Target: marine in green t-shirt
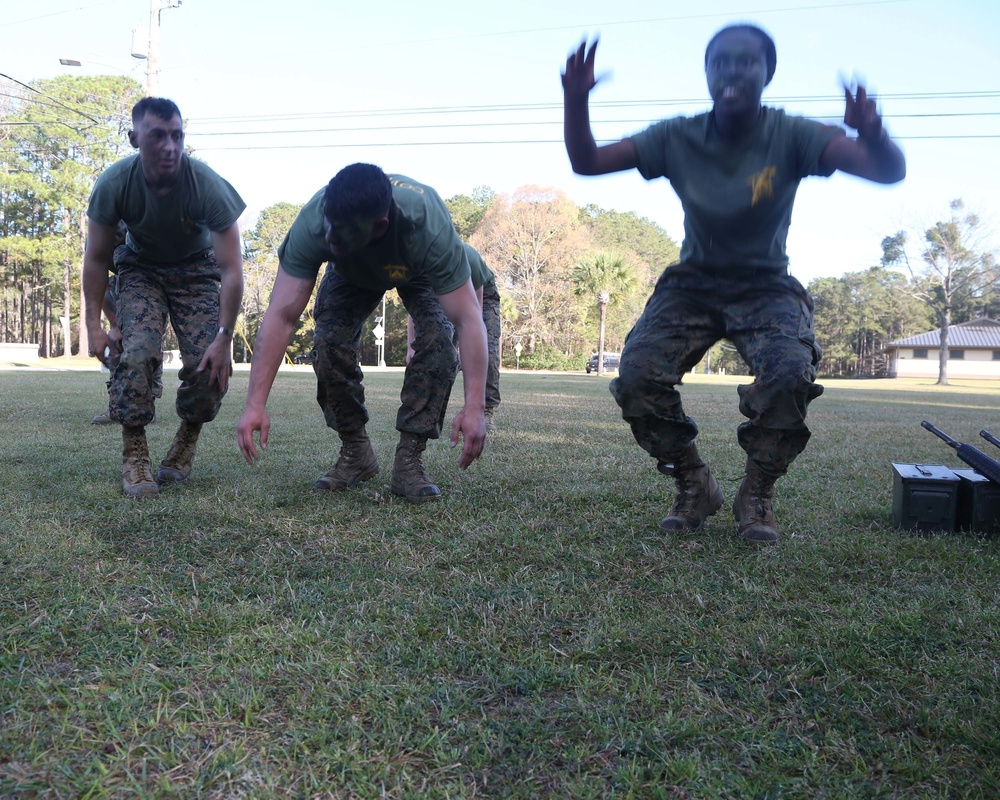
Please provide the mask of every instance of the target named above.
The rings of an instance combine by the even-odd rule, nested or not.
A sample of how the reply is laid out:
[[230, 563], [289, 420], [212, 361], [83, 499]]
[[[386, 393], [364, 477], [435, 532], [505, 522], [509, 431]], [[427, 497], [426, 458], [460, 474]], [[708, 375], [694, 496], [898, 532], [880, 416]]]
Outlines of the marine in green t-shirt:
[[324, 213], [324, 189], [316, 193], [303, 207], [278, 250], [278, 254], [282, 269], [294, 277], [315, 278], [326, 261], [348, 282], [359, 287], [383, 291], [401, 286], [418, 277], [427, 280], [438, 295], [446, 294], [462, 286], [471, 276], [467, 257], [444, 202], [432, 188], [400, 175], [389, 174], [388, 179], [392, 188], [392, 197], [385, 234], [360, 249], [340, 255], [333, 254], [326, 239], [328, 223]]
[[[243, 292], [242, 252], [237, 220], [246, 206], [233, 187], [206, 165], [185, 155], [183, 123], [178, 107], [165, 98], [144, 98], [133, 107], [130, 141], [140, 153], [111, 165], [96, 181], [88, 206], [89, 227], [84, 261], [83, 280], [90, 351], [112, 370], [109, 386], [109, 417], [123, 426], [122, 489], [128, 497], [156, 495], [160, 484], [186, 481], [191, 473], [200, 428], [217, 416], [232, 373], [232, 336]], [[182, 361], [176, 409], [182, 423], [154, 478], [144, 430], [155, 416], [155, 377], [162, 365], [162, 340], [168, 320], [177, 335]], [[106, 295], [110, 263], [117, 274], [116, 316], [122, 339], [112, 340], [101, 324], [101, 308]], [[127, 228], [125, 243], [115, 247], [115, 234], [120, 222]]]
[[757, 26], [742, 24], [726, 26], [707, 43], [704, 66], [713, 107], [707, 114], [658, 122], [636, 135], [600, 147], [596, 143], [589, 122], [589, 94], [597, 82], [594, 68], [597, 43], [584, 42], [568, 57], [563, 75], [565, 143], [572, 167], [578, 174], [597, 175], [636, 168], [645, 179], [668, 178], [684, 209], [684, 237], [679, 264], [664, 271], [641, 316], [627, 338], [612, 392], [639, 445], [657, 460], [658, 470], [676, 479], [675, 503], [660, 525], [661, 532], [698, 531], [723, 505], [723, 492], [694, 446], [698, 425], [685, 414], [676, 386], [720, 338], [732, 341], [754, 375], [753, 383], [739, 387], [741, 411], [748, 420], [739, 427], [738, 440], [747, 454], [745, 478], [732, 502], [739, 535], [752, 544], [772, 544], [780, 538], [771, 506], [775, 483], [805, 446], [811, 433], [804, 422], [809, 402], [823, 392], [815, 380], [821, 350], [814, 340], [812, 300], [799, 282], [787, 274], [786, 241], [795, 194], [800, 180], [809, 175], [829, 176], [837, 169], [878, 183], [896, 183], [905, 177], [905, 159], [884, 129], [876, 105], [862, 86], [845, 87], [845, 126], [857, 131], [857, 138], [846, 137], [843, 130], [762, 106], [761, 95], [775, 73], [777, 55], [773, 39]]
[[[482, 309], [482, 315], [487, 335], [488, 361], [485, 391], [485, 418], [487, 431], [496, 430], [496, 410], [502, 400], [499, 387], [500, 371], [500, 297], [496, 286], [495, 277], [477, 250], [468, 243], [463, 243], [471, 271], [471, 280], [479, 303]], [[407, 363], [411, 361], [414, 354], [414, 340], [415, 332], [412, 318], [407, 318]]]
[[500, 298], [494, 275], [479, 252], [466, 242], [465, 246], [472, 273], [472, 280], [482, 311], [482, 316], [487, 335], [488, 361], [485, 391], [485, 417], [487, 431], [496, 430], [497, 409], [502, 399], [500, 391], [500, 341], [501, 331]]
[[249, 464], [257, 460], [256, 432], [262, 449], [267, 445], [269, 422], [265, 404], [292, 333], [310, 297], [322, 264], [328, 263], [314, 306], [315, 333], [314, 366], [317, 377], [317, 396], [328, 426], [337, 431], [342, 444], [336, 465], [316, 481], [314, 488], [333, 491], [351, 488], [377, 474], [379, 466], [365, 429], [368, 418], [359, 359], [362, 326], [389, 288], [396, 288], [415, 325], [419, 353], [406, 367], [396, 426], [400, 432], [391, 481], [392, 492], [413, 503], [437, 499], [441, 492], [425, 473], [422, 458], [428, 439], [439, 438], [458, 363], [452, 336], [456, 331], [463, 355], [465, 406], [452, 423], [451, 444], [463, 443], [459, 465], [466, 469], [481, 453], [485, 436], [484, 406], [487, 357], [486, 336], [466, 254], [444, 202], [432, 188], [401, 175], [386, 175], [378, 166], [354, 163], [337, 173], [327, 186], [304, 205], [279, 249], [279, 270], [256, 342], [245, 409], [237, 429], [239, 445]]

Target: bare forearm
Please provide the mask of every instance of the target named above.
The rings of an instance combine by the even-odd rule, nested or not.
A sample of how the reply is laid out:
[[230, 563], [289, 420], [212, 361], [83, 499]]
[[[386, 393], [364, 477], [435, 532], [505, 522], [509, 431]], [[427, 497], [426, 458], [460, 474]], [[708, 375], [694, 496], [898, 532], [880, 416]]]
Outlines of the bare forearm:
[[239, 312], [244, 290], [243, 274], [241, 265], [231, 265], [222, 270], [220, 298], [220, 310], [219, 325], [233, 331]]
[[868, 150], [873, 167], [871, 180], [885, 184], [897, 183], [905, 178], [906, 172], [905, 156], [897, 145], [886, 135], [883, 141], [871, 144], [861, 139], [861, 144]]
[[480, 318], [466, 322], [458, 329], [459, 343], [461, 351], [463, 379], [466, 411], [481, 412], [485, 407], [485, 390], [488, 359], [487, 340], [485, 326]]
[[589, 98], [585, 96], [581, 98], [565, 96], [564, 101], [564, 137], [567, 153], [573, 169], [577, 174], [594, 174], [597, 146], [591, 128], [589, 116]]
[[278, 313], [266, 313], [255, 341], [246, 403], [246, 407], [264, 408], [278, 370], [294, 330], [294, 321], [288, 321]]
[[101, 328], [101, 314], [105, 304], [108, 282], [108, 275], [107, 268], [90, 256], [85, 256], [82, 279], [86, 306], [86, 324], [88, 329]]

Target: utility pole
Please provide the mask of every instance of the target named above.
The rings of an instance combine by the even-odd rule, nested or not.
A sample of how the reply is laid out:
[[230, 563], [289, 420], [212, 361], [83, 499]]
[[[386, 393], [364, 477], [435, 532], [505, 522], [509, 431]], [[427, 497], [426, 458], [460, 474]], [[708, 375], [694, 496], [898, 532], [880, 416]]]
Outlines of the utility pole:
[[160, 14], [164, 9], [179, 8], [182, 4], [182, 0], [167, 0], [166, 5], [161, 5], [164, 0], [150, 0], [150, 6], [149, 23], [146, 52], [132, 52], [133, 57], [147, 59], [146, 72], [146, 96], [156, 96], [158, 86], [160, 35]]
[[160, 28], [159, 24], [160, 0], [150, 0], [150, 13], [148, 37], [146, 90], [147, 96], [156, 96], [159, 65]]

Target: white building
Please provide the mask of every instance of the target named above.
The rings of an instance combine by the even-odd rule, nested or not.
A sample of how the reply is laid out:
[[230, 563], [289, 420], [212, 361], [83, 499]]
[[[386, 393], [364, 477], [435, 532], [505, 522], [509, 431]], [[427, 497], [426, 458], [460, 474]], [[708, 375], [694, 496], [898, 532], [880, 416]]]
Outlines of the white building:
[[[949, 326], [949, 335], [947, 373], [949, 378], [960, 379], [1000, 379], [1000, 322], [987, 318], [980, 318], [972, 321]], [[889, 343], [885, 349], [888, 360], [888, 376], [894, 378], [898, 377], [937, 378], [939, 372], [940, 328], [928, 332]]]

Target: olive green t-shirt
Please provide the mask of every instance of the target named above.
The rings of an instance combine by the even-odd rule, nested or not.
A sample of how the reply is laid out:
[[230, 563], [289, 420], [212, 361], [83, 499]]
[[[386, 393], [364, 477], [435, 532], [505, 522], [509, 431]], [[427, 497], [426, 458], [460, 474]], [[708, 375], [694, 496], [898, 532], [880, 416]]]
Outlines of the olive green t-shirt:
[[166, 196], [159, 197], [150, 190], [144, 178], [139, 155], [134, 155], [110, 165], [99, 177], [90, 196], [87, 217], [99, 224], [114, 226], [123, 221], [127, 228], [126, 245], [151, 263], [169, 263], [181, 261], [212, 247], [211, 233], [224, 231], [236, 222], [246, 205], [234, 188], [206, 164], [182, 155], [179, 179]]
[[819, 159], [826, 145], [844, 130], [802, 117], [785, 114], [784, 110], [762, 107], [760, 120], [747, 139], [736, 144], [726, 142], [718, 135], [711, 112], [688, 118], [680, 117], [661, 121], [631, 137], [635, 146], [640, 174], [648, 180], [665, 176], [680, 198], [684, 212], [684, 238], [680, 255], [681, 262], [718, 268], [772, 268], [777, 270], [787, 268], [786, 241], [795, 194], [802, 177], [832, 174], [820, 168]]
[[495, 283], [495, 276], [486, 264], [481, 255], [477, 250], [468, 243], [464, 243], [464, 245], [469, 262], [471, 271], [471, 277], [473, 288], [477, 290]]
[[290, 275], [301, 278], [315, 278], [324, 262], [329, 262], [341, 277], [359, 287], [383, 291], [402, 285], [417, 277], [425, 278], [439, 296], [457, 289], [470, 280], [471, 272], [465, 249], [444, 202], [432, 188], [400, 175], [389, 175], [392, 191], [388, 230], [383, 237], [350, 256], [334, 259], [325, 239], [326, 229], [323, 208], [324, 188], [316, 193], [302, 208], [278, 250], [280, 266]]

